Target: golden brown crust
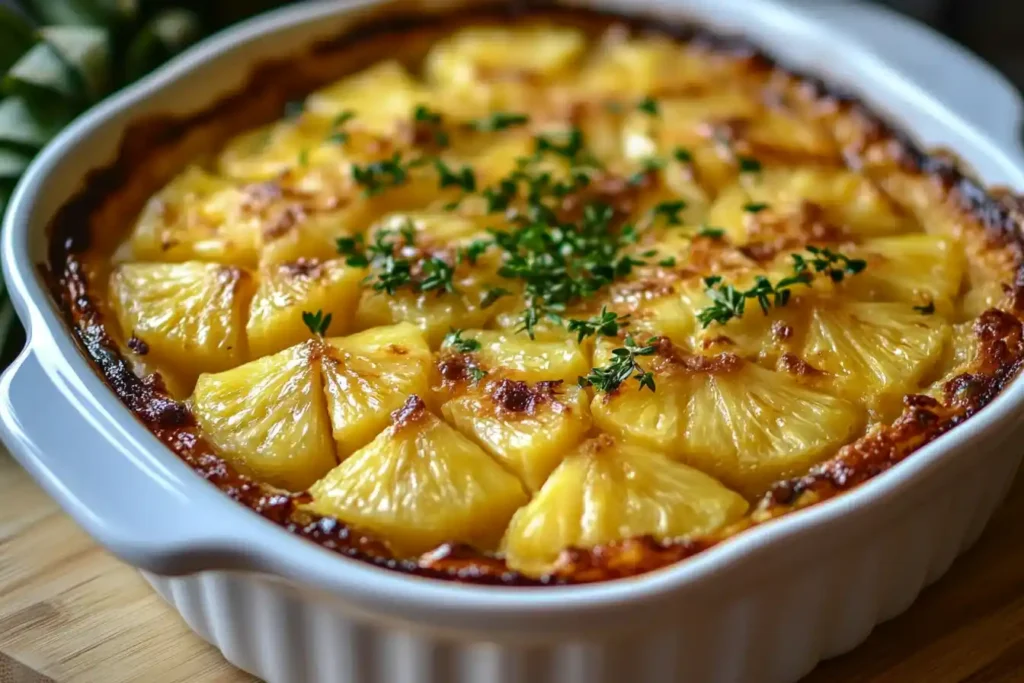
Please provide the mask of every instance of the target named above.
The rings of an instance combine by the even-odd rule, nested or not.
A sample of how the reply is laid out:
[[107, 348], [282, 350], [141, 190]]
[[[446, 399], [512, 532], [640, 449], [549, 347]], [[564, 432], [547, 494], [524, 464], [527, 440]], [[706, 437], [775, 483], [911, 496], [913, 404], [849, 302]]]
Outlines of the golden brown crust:
[[[973, 325], [979, 352], [972, 368], [944, 383], [942, 397], [907, 396], [902, 414], [890, 425], [880, 425], [804, 476], [775, 484], [759, 503], [753, 517], [713, 536], [669, 544], [642, 537], [587, 550], [566, 549], [549, 576], [534, 580], [509, 571], [502, 561], [461, 545], [445, 545], [415, 561], [392, 558], [385, 544], [336, 520], [301, 510], [308, 494], [284, 494], [239, 474], [203, 440], [186, 405], [169, 398], [158, 375], [138, 378], [105, 327], [96, 284], [91, 283], [83, 255], [106, 237], [91, 228], [118, 211], [133, 214], [146, 196], [130, 178], [151, 159], [168, 155], [152, 182], [159, 185], [174, 165], [210, 145], [209, 136], [195, 132], [220, 119], [233, 119], [233, 129], [258, 123], [275, 115], [287, 100], [318, 85], [318, 72], [297, 67], [293, 61], [264, 64], [255, 71], [247, 88], [198, 114], [182, 118], [159, 117], [136, 123], [125, 135], [117, 161], [89, 175], [85, 190], [61, 209], [52, 227], [49, 266], [53, 289], [82, 348], [127, 407], [197, 473], [236, 500], [288, 530], [343, 555], [402, 572], [477, 583], [513, 585], [541, 585], [596, 581], [633, 575], [660, 568], [710, 547], [729, 535], [846, 491], [885, 471], [983, 408], [1017, 375], [1024, 360], [1024, 271], [1021, 267], [1023, 200], [1005, 191], [992, 195], [962, 173], [947, 155], [928, 155], [850, 96], [834, 91], [817, 79], [789, 73], [742, 40], [723, 39], [703, 31], [656, 25], [644, 20], [615, 17], [637, 29], [653, 28], [706, 47], [742, 64], [747, 73], [767, 80], [766, 97], [777, 106], [804, 107], [835, 127], [838, 154], [850, 167], [878, 172], [880, 186], [886, 185], [881, 170], [896, 165], [902, 172], [930, 180], [944, 201], [984, 232], [986, 249], [1012, 266], [1017, 276], [1007, 284], [1007, 310], [987, 310]], [[423, 35], [422, 41], [450, 27], [450, 19], [397, 18], [365, 26], [340, 39], [314, 47], [313, 55], [329, 61], [358, 41], [367, 50], [355, 59], [363, 66], [386, 55], [388, 42]], [[792, 246], [790, 227], [772, 228], [767, 215], [757, 220], [771, 237], [746, 251], [745, 257], [761, 262]], [[842, 238], [809, 205], [801, 215], [801, 230], [816, 242]], [[276, 182], [248, 188], [248, 210], [262, 213], [283, 190]], [[307, 208], [300, 197], [265, 224], [271, 233], [287, 232]], [[632, 205], [630, 191], [613, 177], [591, 188], [625, 211]], [[465, 355], [443, 356], [439, 369], [445, 381], [464, 382], [469, 368]], [[603, 26], [610, 20], [607, 15], [581, 10], [546, 10], [563, 20]], [[527, 409], [532, 399], [510, 385], [499, 402], [509, 410]], [[393, 417], [397, 426], [424, 413], [423, 402], [414, 397]], [[686, 364], [667, 344], [659, 343], [658, 363]], [[727, 353], [703, 361], [724, 372], [736, 364]], [[705, 134], [742, 138], [734, 126], [723, 125]], [[781, 357], [797, 373], [805, 374], [803, 361]], [[782, 153], [758, 148], [759, 156], [770, 161]], [[731, 153], [744, 152], [745, 138], [728, 147]], [[128, 346], [139, 355], [145, 353], [143, 339]], [[714, 240], [698, 239], [696, 244], [714, 251]], [[574, 211], [579, 198], [568, 198], [564, 211]], [[775, 333], [783, 338], [793, 333], [780, 327]]]

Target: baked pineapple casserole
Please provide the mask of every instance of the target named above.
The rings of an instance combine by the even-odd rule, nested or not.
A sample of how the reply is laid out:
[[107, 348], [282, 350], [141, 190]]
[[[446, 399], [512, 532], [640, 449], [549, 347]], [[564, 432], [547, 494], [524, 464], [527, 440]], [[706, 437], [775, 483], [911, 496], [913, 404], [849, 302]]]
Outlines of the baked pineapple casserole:
[[[697, 33], [682, 38], [632, 22], [576, 12], [383, 31], [415, 54], [363, 60], [304, 98], [277, 104], [278, 120], [227, 136], [166, 176], [123, 231], [59, 255], [66, 302], [88, 349], [132, 409], [207, 479], [280, 524], [333, 550], [395, 569], [489, 583], [577, 582], [631, 575], [673, 563], [754, 525], [830, 497], [875, 475], [976, 412], [1014, 376], [1022, 358], [1015, 200], [987, 196], [946, 157], [927, 157], [853, 101], [779, 67], [752, 49]], [[114, 232], [97, 209], [91, 231]]]

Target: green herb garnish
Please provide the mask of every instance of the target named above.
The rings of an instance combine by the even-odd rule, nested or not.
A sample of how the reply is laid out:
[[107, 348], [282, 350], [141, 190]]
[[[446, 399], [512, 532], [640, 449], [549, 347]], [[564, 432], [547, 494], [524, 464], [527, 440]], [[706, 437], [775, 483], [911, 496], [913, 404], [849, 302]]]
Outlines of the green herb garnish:
[[284, 107], [284, 114], [285, 118], [291, 121], [294, 121], [301, 117], [305, 110], [305, 102], [301, 100], [287, 101]]
[[692, 163], [693, 159], [691, 152], [687, 149], [676, 147], [673, 152], [673, 158], [678, 162], [684, 164], [688, 164]]
[[395, 152], [391, 158], [369, 163], [361, 166], [357, 164], [352, 165], [352, 177], [355, 182], [363, 187], [364, 194], [369, 197], [379, 194], [390, 188], [401, 186], [408, 182], [408, 170], [403, 164], [401, 152]]
[[488, 374], [487, 371], [480, 368], [476, 366], [469, 367], [470, 378], [474, 384], [478, 383]]
[[302, 314], [302, 320], [312, 334], [322, 337], [326, 334], [332, 319], [332, 314], [323, 314], [322, 310], [317, 310], [316, 313], [305, 311]]
[[456, 172], [442, 160], [437, 157], [434, 161], [435, 170], [437, 170], [440, 188], [455, 186], [460, 188], [467, 193], [471, 193], [475, 191], [476, 187], [476, 181], [473, 169], [469, 166], [464, 166]]
[[935, 313], [935, 306], [934, 301], [930, 301], [925, 305], [912, 306], [914, 310], [924, 315], [931, 315]]
[[657, 116], [659, 113], [659, 107], [657, 102], [652, 96], [645, 96], [637, 105], [637, 109], [652, 116]]
[[500, 299], [504, 297], [512, 294], [512, 292], [504, 288], [496, 287], [487, 290], [481, 301], [481, 308], [485, 309], [490, 307]]
[[463, 331], [452, 327], [449, 332], [444, 338], [442, 345], [450, 348], [459, 353], [469, 353], [477, 351], [481, 348], [480, 342], [475, 339], [465, 339], [461, 336]]
[[347, 142], [349, 134], [341, 129], [348, 121], [355, 117], [355, 113], [350, 110], [345, 110], [338, 114], [333, 120], [331, 124], [330, 131], [326, 138], [327, 142], [335, 144], [343, 144]]
[[535, 139], [535, 156], [540, 156], [548, 152], [574, 160], [584, 148], [584, 139], [582, 131], [577, 128], [573, 128], [561, 134], [537, 135]]
[[593, 368], [591, 372], [585, 377], [580, 377], [578, 382], [581, 387], [592, 386], [597, 390], [603, 393], [609, 393], [616, 390], [621, 384], [632, 377], [638, 381], [640, 389], [649, 388], [652, 392], [656, 389], [652, 372], [645, 371], [638, 361], [638, 357], [654, 355], [656, 347], [657, 338], [650, 338], [644, 346], [638, 345], [631, 335], [626, 335], [623, 347], [617, 348], [612, 351], [613, 356], [607, 365]]
[[426, 106], [422, 104], [418, 104], [414, 109], [413, 118], [416, 124], [423, 126], [428, 132], [432, 133], [435, 144], [440, 147], [447, 147], [449, 143], [449, 137], [446, 131], [443, 130], [443, 118], [440, 113], [430, 109]]
[[504, 130], [512, 127], [524, 125], [529, 122], [529, 118], [526, 114], [502, 112], [495, 112], [487, 117], [470, 122], [470, 127], [476, 131], [485, 132], [494, 132]]
[[841, 253], [834, 252], [827, 248], [821, 248], [809, 245], [805, 248], [811, 255], [810, 259], [800, 254], [792, 254], [794, 268], [798, 273], [812, 270], [816, 273], [825, 273], [834, 282], [839, 283], [848, 275], [854, 275], [863, 271], [867, 264], [863, 259], [853, 259]]
[[769, 205], [766, 203], [754, 202], [749, 202], [742, 207], [744, 211], [752, 214], [756, 214], [769, 208]]
[[620, 328], [628, 323], [629, 315], [619, 315], [603, 306], [600, 313], [585, 320], [573, 319], [568, 320], [567, 331], [577, 333], [578, 342], [582, 342], [586, 337], [598, 335], [612, 337], [617, 335]]
[[663, 201], [656, 205], [651, 211], [652, 220], [660, 215], [665, 217], [667, 225], [672, 226], [679, 225], [683, 222], [679, 214], [687, 207], [687, 203], [682, 200], [677, 200], [673, 201]]
[[706, 237], [715, 240], [722, 239], [726, 233], [725, 229], [703, 225], [697, 231], [696, 235], [700, 237]]
[[737, 159], [739, 166], [740, 173], [759, 173], [762, 169], [762, 165], [760, 161], [753, 157], [747, 156], [739, 156]]

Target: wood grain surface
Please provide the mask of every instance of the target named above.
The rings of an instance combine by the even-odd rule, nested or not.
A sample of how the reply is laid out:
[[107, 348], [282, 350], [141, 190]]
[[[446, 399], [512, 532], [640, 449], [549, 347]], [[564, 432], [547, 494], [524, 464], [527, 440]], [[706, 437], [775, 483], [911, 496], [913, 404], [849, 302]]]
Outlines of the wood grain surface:
[[[254, 680], [229, 666], [216, 651], [191, 633], [172, 609], [166, 606], [137, 573], [96, 546], [4, 453], [0, 453], [0, 683], [36, 683], [43, 681], [98, 683], [142, 682], [147, 683], [238, 683]], [[907, 613], [875, 630], [867, 642], [849, 654], [822, 664], [802, 683], [1024, 683], [1024, 532], [1024, 476], [1018, 476], [1010, 495], [980, 540], [939, 583], [927, 590]]]

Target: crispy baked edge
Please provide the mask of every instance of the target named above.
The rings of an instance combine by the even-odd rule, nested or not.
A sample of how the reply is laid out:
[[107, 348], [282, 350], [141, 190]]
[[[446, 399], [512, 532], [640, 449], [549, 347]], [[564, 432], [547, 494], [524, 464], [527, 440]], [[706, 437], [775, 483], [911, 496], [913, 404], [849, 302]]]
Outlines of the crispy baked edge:
[[[79, 346], [99, 374], [137, 418], [202, 477], [231, 497], [288, 531], [345, 556], [391, 570], [426, 577], [490, 585], [533, 586], [592, 582], [640, 574], [678, 562], [746, 529], [832, 497], [878, 475], [984, 408], [1018, 373], [1024, 360], [1024, 268], [1022, 264], [1024, 200], [1007, 191], [989, 193], [946, 154], [928, 154], [852, 95], [833, 88], [820, 79], [784, 68], [744, 38], [723, 37], [697, 26], [674, 26], [652, 19], [584, 9], [559, 8], [543, 4], [540, 16], [577, 22], [624, 23], [637, 30], [653, 30], [680, 40], [693, 40], [795, 78], [815, 99], [837, 105], [877, 130], [877, 138], [894, 149], [902, 169], [938, 182], [944, 197], [984, 229], [988, 239], [1015, 252], [1016, 274], [1006, 293], [1010, 312], [991, 308], [973, 323], [979, 346], [975, 372], [959, 375], [945, 384], [943, 402], [924, 395], [907, 395], [903, 413], [893, 424], [873, 430], [803, 476], [776, 483], [759, 502], [752, 516], [720, 533], [681, 542], [661, 542], [649, 537], [634, 538], [590, 549], [567, 549], [550, 575], [534, 579], [509, 570], [501, 560], [462, 545], [446, 544], [416, 560], [393, 558], [384, 543], [337, 520], [308, 513], [298, 506], [309, 501], [308, 494], [284, 494], [239, 474], [203, 440], [187, 407], [168, 396], [158, 375], [138, 378], [104, 325], [101, 307], [94, 301], [83, 257], [94, 243], [94, 217], [128, 180], [132, 172], [163, 150], [175, 145], [192, 129], [218, 118], [240, 113], [256, 96], [275, 103], [277, 113], [287, 100], [316, 86], [296, 76], [293, 59], [258, 64], [244, 87], [196, 114], [179, 117], [156, 116], [134, 123], [127, 129], [114, 162], [87, 175], [84, 189], [60, 209], [50, 227], [49, 262], [41, 267]], [[473, 22], [521, 17], [526, 12], [537, 15], [536, 3], [529, 2], [453, 15], [368, 17], [341, 37], [312, 46], [311, 58], [443, 25], [446, 30]]]

